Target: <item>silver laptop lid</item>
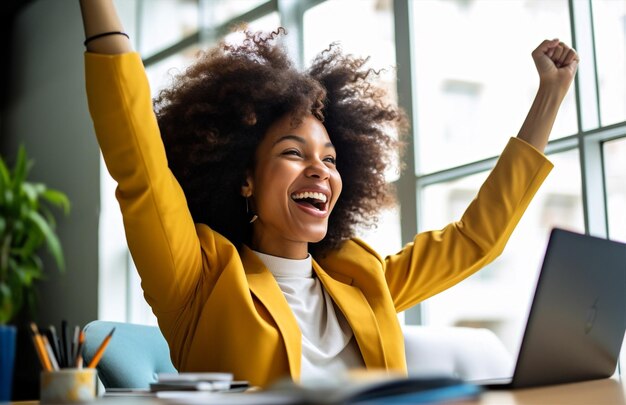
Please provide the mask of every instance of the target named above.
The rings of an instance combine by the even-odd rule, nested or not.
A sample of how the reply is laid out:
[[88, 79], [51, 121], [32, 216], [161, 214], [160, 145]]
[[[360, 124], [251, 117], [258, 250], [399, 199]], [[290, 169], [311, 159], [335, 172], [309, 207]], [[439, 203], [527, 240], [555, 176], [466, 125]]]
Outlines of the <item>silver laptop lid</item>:
[[551, 234], [543, 263], [511, 385], [515, 387], [525, 387], [572, 382], [609, 377], [615, 370], [626, 327], [626, 244], [554, 228]]

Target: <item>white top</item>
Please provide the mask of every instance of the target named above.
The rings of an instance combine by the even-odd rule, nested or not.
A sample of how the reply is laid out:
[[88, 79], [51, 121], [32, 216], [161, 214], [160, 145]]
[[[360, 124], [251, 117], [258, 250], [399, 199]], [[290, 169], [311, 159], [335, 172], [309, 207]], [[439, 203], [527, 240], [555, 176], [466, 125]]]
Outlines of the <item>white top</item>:
[[330, 375], [338, 374], [348, 369], [364, 367], [364, 362], [351, 328], [341, 311], [335, 307], [332, 299], [313, 272], [311, 255], [301, 260], [286, 259], [254, 251], [257, 255], [274, 276], [290, 307], [300, 328], [302, 335], [301, 381], [326, 378]]

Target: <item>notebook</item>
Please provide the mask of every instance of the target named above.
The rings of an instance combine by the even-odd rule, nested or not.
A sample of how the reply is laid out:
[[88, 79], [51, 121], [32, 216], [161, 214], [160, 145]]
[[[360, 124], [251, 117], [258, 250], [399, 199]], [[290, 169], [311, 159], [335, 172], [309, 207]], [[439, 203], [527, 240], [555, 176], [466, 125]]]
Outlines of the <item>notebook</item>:
[[626, 244], [559, 229], [553, 229], [547, 247], [513, 376], [513, 378], [474, 382], [489, 388], [520, 388], [573, 382], [610, 377], [615, 371], [626, 327]]

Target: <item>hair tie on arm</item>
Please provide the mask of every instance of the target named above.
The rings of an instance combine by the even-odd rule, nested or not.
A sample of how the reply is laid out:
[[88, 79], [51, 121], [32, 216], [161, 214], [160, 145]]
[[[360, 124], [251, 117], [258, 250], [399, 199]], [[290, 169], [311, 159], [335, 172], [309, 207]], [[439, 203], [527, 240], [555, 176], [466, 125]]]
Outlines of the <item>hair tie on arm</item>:
[[106, 32], [98, 34], [92, 36], [87, 38], [84, 42], [84, 46], [87, 46], [88, 43], [94, 40], [105, 36], [116, 35], [122, 35], [128, 38], [129, 40], [129, 36], [127, 33], [119, 31], [113, 31], [109, 32]]

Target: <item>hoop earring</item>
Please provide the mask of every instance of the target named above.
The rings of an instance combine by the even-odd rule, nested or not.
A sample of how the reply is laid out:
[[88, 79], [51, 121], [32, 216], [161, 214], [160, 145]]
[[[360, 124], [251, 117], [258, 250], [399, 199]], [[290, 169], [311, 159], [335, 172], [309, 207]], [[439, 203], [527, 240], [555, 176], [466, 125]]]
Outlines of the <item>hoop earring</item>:
[[[245, 200], [246, 204], [246, 213], [249, 217], [251, 215], [251, 211], [249, 209], [248, 199], [246, 196]], [[252, 213], [252, 216], [250, 220], [249, 221], [250, 225], [252, 223], [258, 219], [258, 215]]]

